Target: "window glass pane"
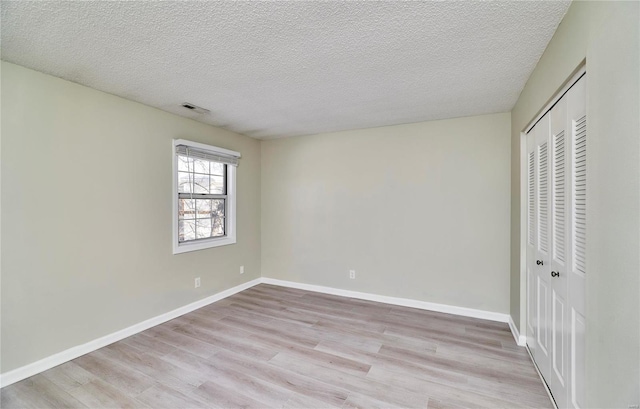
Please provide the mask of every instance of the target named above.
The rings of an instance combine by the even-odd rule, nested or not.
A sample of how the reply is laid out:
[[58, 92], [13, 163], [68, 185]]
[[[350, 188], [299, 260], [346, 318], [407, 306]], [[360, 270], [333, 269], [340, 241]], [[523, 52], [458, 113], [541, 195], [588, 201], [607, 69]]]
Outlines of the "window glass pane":
[[211, 213], [212, 208], [211, 210], [212, 203], [211, 199], [196, 199], [197, 219], [211, 218], [212, 214]]
[[224, 217], [225, 215], [225, 200], [223, 199], [215, 199], [213, 200], [212, 201], [212, 217], [218, 217], [216, 218]]
[[194, 166], [192, 169], [193, 172], [203, 174], [209, 174], [209, 161], [198, 159], [194, 159]]
[[211, 237], [211, 230], [212, 222], [210, 218], [205, 218], [207, 219], [198, 219], [196, 222], [196, 238], [200, 239], [204, 238], [208, 238]]
[[216, 162], [210, 162], [210, 171], [212, 175], [217, 175], [224, 176], [225, 166], [225, 164]]
[[178, 156], [178, 171], [183, 171], [187, 172], [189, 171], [193, 172], [194, 167], [193, 164], [193, 158], [188, 158], [184, 156]]
[[191, 192], [191, 185], [190, 180], [193, 181], [193, 176], [188, 173], [184, 172], [178, 172], [178, 192], [183, 193], [187, 193]]
[[194, 189], [193, 193], [208, 194], [209, 192], [209, 177], [208, 175], [204, 175], [194, 174], [193, 177], [194, 185]]
[[178, 222], [179, 226], [179, 240], [180, 242], [192, 240], [196, 238], [196, 220], [182, 220]]
[[212, 236], [217, 237], [226, 235], [225, 234], [225, 219], [222, 217], [212, 218]]
[[178, 212], [179, 220], [186, 219], [195, 219], [195, 200], [189, 199], [179, 199], [179, 207]]
[[222, 176], [211, 176], [210, 179], [210, 185], [209, 189], [211, 194], [225, 194], [225, 188], [224, 177]]

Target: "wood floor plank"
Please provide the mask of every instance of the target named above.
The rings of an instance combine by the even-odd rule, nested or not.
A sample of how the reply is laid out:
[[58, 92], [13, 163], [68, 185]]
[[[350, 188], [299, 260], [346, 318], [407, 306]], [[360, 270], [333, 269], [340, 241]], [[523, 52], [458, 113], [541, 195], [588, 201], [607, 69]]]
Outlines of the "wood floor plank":
[[459, 388], [452, 387], [441, 383], [437, 383], [411, 377], [407, 377], [401, 372], [379, 369], [373, 366], [368, 375], [368, 378], [393, 387], [402, 387], [412, 389], [416, 389], [421, 388], [426, 395], [444, 402], [450, 402], [454, 404], [466, 407], [485, 408], [501, 408], [513, 406], [513, 403], [500, 399]]
[[291, 347], [285, 352], [288, 354], [298, 359], [308, 362], [312, 362], [325, 367], [341, 371], [346, 373], [364, 376], [370, 369], [371, 365], [358, 360], [339, 356], [334, 354], [313, 349], [295, 347]]
[[346, 389], [351, 393], [355, 392], [367, 395], [379, 401], [384, 402], [390, 405], [399, 405], [403, 407], [420, 408], [426, 406], [427, 397], [419, 391], [411, 391], [401, 388], [390, 388], [385, 384], [370, 380], [364, 376], [360, 376], [339, 371], [332, 368], [320, 365], [316, 363], [311, 363], [300, 360], [293, 356], [285, 353], [281, 353], [269, 361], [269, 363], [285, 370], [292, 371], [303, 376], [312, 373], [313, 377], [329, 385]]
[[[335, 351], [341, 351], [346, 354], [352, 351], [374, 354], [378, 353], [384, 342], [382, 341], [374, 339], [360, 338], [349, 338], [345, 337], [337, 340], [327, 339], [322, 339], [314, 349], [319, 350], [328, 349]], [[432, 351], [435, 352], [435, 346]]]
[[503, 359], [490, 356], [482, 355], [465, 350], [461, 350], [456, 348], [450, 348], [445, 345], [441, 345], [436, 352], [436, 356], [442, 357], [449, 360], [457, 362], [461, 362], [487, 368], [505, 373], [513, 373], [539, 380], [537, 373], [533, 366], [526, 362], [507, 361]]
[[162, 384], [158, 384], [144, 391], [136, 397], [136, 400], [144, 404], [150, 408], [157, 409], [191, 408], [207, 408], [211, 407], [210, 403], [205, 400], [207, 399], [200, 399], [173, 389], [166, 385]]
[[55, 408], [84, 408], [88, 407], [56, 385], [44, 376], [39, 374], [10, 386], [11, 389], [7, 391], [2, 390], [2, 408], [33, 408], [37, 409], [54, 407]]
[[393, 335], [416, 339], [426, 339], [439, 345], [445, 345], [450, 348], [477, 353], [505, 360], [510, 362], [519, 358], [526, 358], [518, 351], [502, 348], [502, 346], [491, 345], [493, 346], [480, 344], [467, 339], [463, 339], [452, 336], [444, 335], [408, 328], [395, 327], [385, 329], [385, 334]]
[[28, 402], [32, 394], [36, 393], [35, 391], [29, 388], [25, 390], [21, 389], [17, 384], [15, 384], [0, 390], [0, 408], [24, 408], [35, 407]]
[[427, 407], [429, 409], [466, 409], [466, 406], [454, 405], [449, 402], [445, 403], [440, 401], [436, 399], [430, 398], [428, 402]]
[[155, 355], [162, 356], [173, 352], [178, 348], [167, 343], [161, 341], [156, 338], [147, 335], [143, 332], [124, 339], [121, 342], [141, 350], [149, 351], [153, 351]]
[[306, 336], [302, 333], [289, 331], [290, 325], [298, 325], [296, 324], [289, 324], [275, 320], [266, 321], [255, 315], [252, 317], [244, 317], [230, 316], [220, 320], [221, 323], [232, 326], [236, 326], [250, 332], [267, 335], [274, 338], [283, 339], [304, 346], [313, 348], [319, 341], [316, 337], [310, 336]]
[[220, 351], [220, 348], [211, 343], [199, 340], [174, 331], [162, 324], [162, 325], [152, 328], [143, 332], [141, 336], [146, 336], [154, 338], [162, 342], [176, 347], [176, 348], [188, 351], [203, 358], [211, 356]]
[[189, 407], [234, 408], [402, 408], [519, 407], [552, 408], [551, 403], [525, 349], [517, 346], [507, 324], [294, 289], [261, 284], [118, 342], [0, 390], [0, 405], [4, 408], [92, 407], [159, 408]]
[[124, 408], [122, 409], [145, 408], [150, 407], [123, 392], [122, 390], [108, 383], [96, 378], [86, 384], [72, 390], [69, 393], [88, 407], [96, 409], [101, 408]]
[[225, 351], [217, 354], [209, 359], [219, 365], [238, 371], [249, 371], [255, 377], [277, 385], [293, 392], [299, 393], [330, 404], [338, 407], [342, 405], [348, 396], [348, 391], [339, 386], [331, 385], [314, 378], [313, 374], [304, 375], [300, 375], [282, 368], [275, 367], [266, 363], [249, 361], [237, 355]]
[[469, 325], [465, 325], [465, 332], [469, 334], [473, 334], [479, 336], [485, 337], [489, 339], [494, 339], [506, 342], [510, 344], [515, 344], [510, 341], [514, 341], [513, 335], [508, 328], [498, 330], [494, 329], [480, 328], [476, 326]]
[[307, 314], [299, 314], [286, 308], [278, 309], [267, 309], [260, 307], [244, 304], [232, 303], [230, 308], [248, 311], [271, 318], [275, 318], [297, 324], [302, 324], [310, 326], [317, 322], [318, 318], [312, 317]]
[[274, 356], [277, 352], [272, 350], [267, 347], [256, 345], [246, 341], [246, 334], [227, 326], [218, 326], [216, 330], [200, 326], [184, 325], [174, 330], [174, 331], [193, 338], [212, 344], [221, 349], [232, 351], [240, 351], [244, 354], [253, 358], [261, 360], [267, 360]]
[[510, 384], [482, 379], [475, 377], [470, 377], [466, 388], [470, 391], [481, 393], [491, 396], [498, 397], [505, 400], [513, 402], [521, 402], [523, 406], [527, 406], [535, 408], [546, 407], [549, 405], [550, 401], [546, 390], [539, 388], [521, 387], [515, 388]]
[[340, 356], [345, 355], [352, 358], [369, 363], [372, 367], [402, 371], [408, 376], [412, 376], [437, 382], [445, 382], [464, 386], [467, 382], [467, 374], [463, 374], [443, 368], [432, 367], [419, 364], [408, 359], [401, 358], [380, 354], [374, 354], [366, 352], [356, 352], [355, 350], [345, 351], [343, 349], [331, 348], [327, 348], [326, 344], [320, 344], [315, 348]]
[[200, 374], [205, 377], [215, 368], [211, 362], [189, 352], [179, 349], [169, 354], [162, 356], [161, 359], [185, 370]]
[[428, 333], [433, 339], [444, 340], [453, 339], [491, 347], [502, 348], [501, 340], [478, 335], [468, 332], [464, 326], [449, 324], [437, 323], [429, 321], [420, 321], [404, 319], [391, 319], [387, 317], [378, 317], [373, 321], [385, 324], [386, 328], [385, 332], [398, 331], [402, 334], [418, 334], [418, 336]]
[[[384, 401], [379, 400], [367, 395], [361, 393], [351, 392], [349, 396], [341, 408], [348, 409], [399, 409], [409, 407], [402, 404], [394, 404]], [[419, 407], [425, 407], [427, 406], [417, 405]]]
[[104, 356], [103, 350], [98, 350], [91, 353], [75, 359], [73, 362], [102, 380], [118, 388], [126, 393], [133, 396], [145, 390], [155, 384], [154, 380], [146, 375], [132, 369], [127, 362], [119, 362], [111, 360]]
[[177, 391], [187, 394], [207, 380], [199, 373], [185, 370], [155, 356], [152, 354], [143, 352], [123, 343], [116, 343], [100, 350], [96, 356], [104, 357], [117, 362], [126, 362], [132, 373], [140, 373], [146, 375], [157, 383], [161, 383]]
[[342, 310], [348, 307], [351, 312], [364, 314], [387, 315], [391, 310], [391, 305], [387, 304], [371, 302], [352, 298], [347, 298], [339, 299], [334, 296], [320, 293], [307, 293], [301, 297], [301, 300], [314, 305], [325, 305]]
[[262, 402], [269, 407], [278, 406], [286, 401], [290, 398], [291, 392], [242, 373], [220, 366], [208, 360], [203, 360], [196, 356], [184, 351], [175, 351], [174, 353], [167, 355], [162, 358], [184, 369], [202, 374], [208, 380], [222, 385], [226, 387], [240, 389], [244, 390], [248, 397]]
[[387, 343], [401, 345], [411, 349], [422, 351], [435, 351], [438, 343], [432, 340], [414, 338], [387, 333], [383, 326], [382, 332], [378, 332], [379, 328], [375, 327], [370, 330], [367, 328], [359, 328], [355, 327], [350, 323], [324, 319], [319, 321], [311, 328], [321, 331], [323, 340], [329, 340], [339, 342], [343, 340], [351, 340], [354, 342], [364, 339], [378, 341], [382, 343]]
[[281, 407], [291, 397], [292, 392], [277, 385], [265, 381], [253, 376], [245, 371], [240, 371], [224, 367], [218, 367], [212, 366], [212, 368], [208, 373], [210, 381], [229, 390], [236, 391], [240, 391], [244, 396], [260, 403], [260, 407]]
[[42, 373], [42, 375], [62, 389], [68, 392], [88, 383], [96, 378], [96, 377], [73, 362], [67, 362]]
[[433, 354], [426, 354], [416, 353], [402, 348], [398, 348], [393, 346], [383, 345], [379, 352], [380, 354], [418, 364], [431, 368], [436, 368], [448, 371], [495, 380], [499, 382], [503, 382], [508, 379], [510, 383], [520, 382], [523, 383], [536, 381], [535, 379], [517, 374], [512, 371], [507, 372], [481, 366], [475, 365], [466, 361], [447, 359], [449, 358]]
[[292, 396], [282, 405], [282, 409], [290, 409], [313, 408], [336, 409], [341, 407], [329, 404], [329, 403], [318, 400], [306, 395], [296, 393], [292, 393]]
[[247, 293], [256, 292], [266, 294], [270, 294], [274, 296], [282, 299], [289, 298], [298, 298], [309, 292], [308, 291], [292, 288], [284, 287], [268, 284], [261, 284], [261, 285], [253, 287], [247, 291], [241, 293]]
[[201, 399], [206, 401], [210, 407], [214, 407], [222, 409], [235, 408], [253, 408], [258, 409], [264, 407], [264, 404], [251, 398], [246, 396], [240, 391], [226, 388], [212, 382], [207, 382], [200, 386], [195, 392]]
[[[460, 387], [464, 385], [464, 390], [488, 396], [531, 405], [535, 407], [545, 407], [544, 401], [539, 398], [547, 393], [541, 388], [535, 387], [540, 381], [536, 374], [536, 378], [521, 378], [513, 383], [507, 368], [494, 372], [484, 366], [469, 367], [469, 363], [463, 360], [453, 358], [449, 363], [440, 361], [436, 366], [429, 361], [422, 361], [418, 359], [412, 359], [411, 355], [400, 355], [397, 359], [406, 360], [407, 365], [375, 365], [378, 369], [382, 368], [392, 372], [398, 372], [411, 377], [429, 382], [455, 387]], [[449, 376], [434, 376], [431, 372], [435, 368], [444, 366], [448, 374], [464, 375], [464, 381], [453, 379]], [[517, 382], [526, 383], [517, 389], [513, 387]], [[532, 381], [529, 387], [525, 384]]]

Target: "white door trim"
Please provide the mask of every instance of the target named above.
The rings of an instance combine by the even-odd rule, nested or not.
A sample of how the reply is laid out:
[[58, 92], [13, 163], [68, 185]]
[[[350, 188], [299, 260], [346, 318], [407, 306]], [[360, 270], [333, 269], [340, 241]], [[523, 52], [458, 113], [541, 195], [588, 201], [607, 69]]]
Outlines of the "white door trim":
[[584, 60], [579, 67], [574, 71], [569, 78], [554, 95], [544, 106], [538, 113], [527, 125], [523, 131], [524, 134], [527, 134], [533, 127], [546, 113], [550, 111], [553, 107], [566, 93], [586, 72], [586, 65]]

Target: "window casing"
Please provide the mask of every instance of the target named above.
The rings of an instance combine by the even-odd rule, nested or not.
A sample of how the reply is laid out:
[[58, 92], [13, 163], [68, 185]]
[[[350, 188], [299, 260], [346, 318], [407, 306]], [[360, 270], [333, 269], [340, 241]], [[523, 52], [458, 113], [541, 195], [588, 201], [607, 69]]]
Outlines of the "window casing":
[[176, 254], [236, 243], [236, 167], [240, 153], [209, 145], [183, 140], [173, 140], [173, 253]]

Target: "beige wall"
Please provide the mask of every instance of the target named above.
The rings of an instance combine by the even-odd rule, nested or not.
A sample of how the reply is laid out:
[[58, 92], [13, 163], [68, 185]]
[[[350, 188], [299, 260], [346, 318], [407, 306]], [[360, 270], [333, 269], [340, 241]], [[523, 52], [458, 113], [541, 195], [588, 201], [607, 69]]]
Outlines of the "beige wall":
[[520, 266], [520, 132], [585, 58], [587, 68], [588, 172], [587, 325], [587, 401], [590, 407], [625, 407], [640, 404], [640, 255], [640, 89], [639, 38], [640, 6], [638, 2], [574, 2], [531, 76], [512, 112], [511, 243], [511, 314], [521, 329], [525, 328], [524, 321], [525, 314], [520, 302], [525, 293]]
[[[291, 138], [262, 142], [262, 275], [267, 277], [505, 313], [509, 311], [509, 224], [510, 114], [498, 114]], [[356, 280], [349, 280], [349, 269], [356, 269]]]
[[[260, 276], [260, 149], [258, 141], [14, 65], [2, 62], [2, 215], [2, 373], [118, 330]], [[238, 197], [238, 244], [172, 256], [171, 138], [183, 138], [236, 150], [243, 154], [237, 175]], [[202, 288], [194, 289], [195, 276], [202, 277]], [[245, 275], [239, 275], [239, 265], [245, 265]]]

